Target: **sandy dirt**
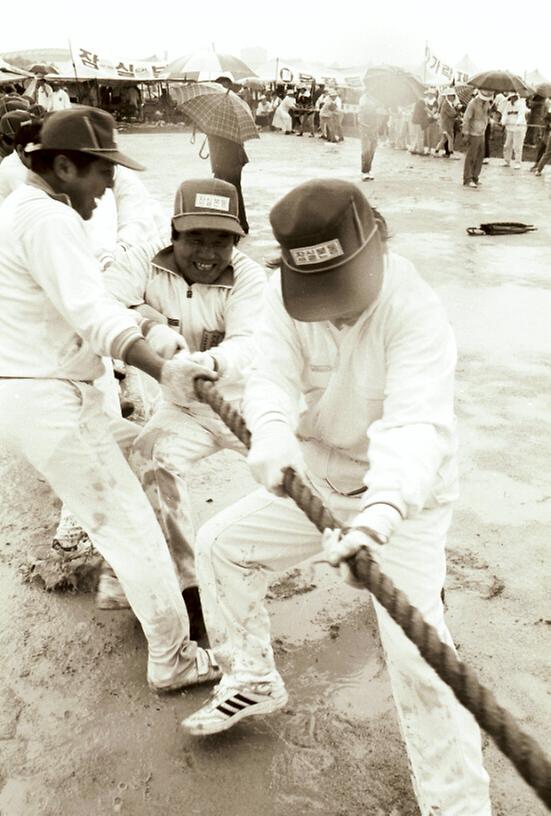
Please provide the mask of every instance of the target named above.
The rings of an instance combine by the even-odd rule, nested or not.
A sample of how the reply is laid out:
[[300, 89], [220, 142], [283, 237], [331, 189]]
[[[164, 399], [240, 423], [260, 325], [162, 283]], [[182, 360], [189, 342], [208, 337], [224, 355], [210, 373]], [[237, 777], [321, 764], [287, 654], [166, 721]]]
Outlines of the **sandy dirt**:
[[[47, 553], [60, 503], [29, 467], [2, 449], [0, 453], [1, 507], [0, 564], [0, 812], [1, 816], [174, 816], [181, 814], [208, 816], [412, 816], [417, 815], [374, 620], [366, 594], [341, 585], [325, 566], [310, 564], [275, 581], [269, 597], [278, 660], [290, 692], [289, 706], [277, 715], [237, 726], [226, 734], [195, 741], [182, 733], [178, 722], [206, 699], [205, 689], [158, 698], [145, 685], [145, 640], [131, 612], [98, 612], [91, 593], [47, 593], [37, 584], [22, 580], [29, 564]], [[497, 159], [484, 169], [479, 191], [461, 187], [461, 162], [410, 156], [381, 146], [374, 164], [375, 181], [361, 186], [387, 218], [393, 233], [391, 248], [408, 256], [445, 302], [460, 348], [457, 385], [462, 491], [449, 540], [448, 621], [462, 656], [541, 745], [550, 744], [549, 666], [549, 562], [545, 558], [551, 524], [550, 320], [551, 308], [551, 174], [534, 179], [526, 162], [521, 170], [500, 167]], [[266, 215], [273, 203], [297, 182], [321, 175], [359, 181], [359, 142], [351, 138], [338, 147], [305, 137], [265, 134], [248, 148], [251, 161], [243, 176], [252, 234], [242, 247], [260, 262], [275, 249]], [[122, 135], [122, 148], [148, 166], [143, 179], [169, 213], [175, 188], [182, 179], [209, 174], [209, 164], [199, 159], [187, 133]], [[197, 467], [192, 479], [197, 519], [202, 521], [254, 487], [243, 460], [233, 454], [220, 454]], [[484, 738], [485, 760], [492, 779], [492, 799], [496, 816], [543, 816], [545, 808], [489, 740]], [[538, 225], [538, 232], [514, 237], [468, 237], [464, 228], [489, 220], [519, 220]]]

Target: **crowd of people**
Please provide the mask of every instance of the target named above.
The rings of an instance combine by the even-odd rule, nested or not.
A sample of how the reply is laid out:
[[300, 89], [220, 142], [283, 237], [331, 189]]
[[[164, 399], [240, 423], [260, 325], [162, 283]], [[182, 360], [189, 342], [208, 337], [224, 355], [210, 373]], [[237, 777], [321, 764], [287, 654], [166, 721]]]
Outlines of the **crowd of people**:
[[[3, 159], [0, 165], [0, 404], [2, 440], [33, 465], [64, 504], [55, 546], [61, 555], [88, 537], [105, 561], [96, 597], [99, 608], [132, 608], [148, 640], [148, 683], [158, 692], [217, 682], [213, 697], [181, 723], [190, 735], [217, 734], [245, 718], [282, 710], [289, 697], [274, 659], [264, 598], [270, 571], [288, 568], [322, 550], [353, 584], [346, 560], [367, 545], [383, 569], [451, 646], [441, 595], [445, 572], [445, 544], [457, 491], [453, 385], [457, 349], [441, 303], [409, 261], [388, 249], [386, 221], [355, 184], [336, 179], [311, 181], [293, 188], [271, 209], [270, 222], [280, 253], [272, 278], [238, 246], [248, 230], [239, 180], [246, 154], [228, 160], [224, 144], [215, 177], [182, 181], [175, 193], [173, 215], [167, 225], [136, 172], [144, 168], [118, 149], [113, 116], [97, 107], [69, 107], [47, 113], [44, 84], [38, 83], [34, 100], [8, 93], [0, 102]], [[374, 604], [421, 814], [490, 816], [490, 802], [477, 725], [382, 607]], [[423, 155], [454, 157], [458, 131], [466, 136], [465, 183], [477, 185], [489, 116], [495, 110], [505, 130], [504, 162], [520, 161], [526, 103], [511, 95], [493, 99], [481, 91], [462, 109], [454, 92], [429, 92], [409, 111], [390, 111], [384, 123], [377, 103], [365, 93], [358, 105], [363, 177], [368, 181], [381, 127], [386, 127], [390, 144]], [[195, 379], [213, 380], [225, 399], [242, 412], [253, 437], [247, 463], [260, 487], [195, 530], [188, 481], [196, 462], [226, 447], [246, 456], [245, 448], [195, 392]], [[342, 101], [336, 88], [260, 95], [255, 113], [258, 127], [342, 142]], [[123, 418], [112, 364], [136, 368], [158, 382], [159, 402], [145, 426]], [[291, 466], [347, 528], [320, 533], [283, 494], [283, 478]], [[551, 150], [548, 142], [534, 171], [539, 173]], [[228, 177], [234, 163], [240, 175]]]

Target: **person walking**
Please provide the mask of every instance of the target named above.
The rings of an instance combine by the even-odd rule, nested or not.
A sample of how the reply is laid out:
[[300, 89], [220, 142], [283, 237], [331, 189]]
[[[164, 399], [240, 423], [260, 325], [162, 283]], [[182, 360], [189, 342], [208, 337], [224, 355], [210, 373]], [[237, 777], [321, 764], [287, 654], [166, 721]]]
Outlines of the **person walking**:
[[[276, 666], [270, 641], [269, 618], [263, 601], [272, 572], [288, 569], [324, 548], [334, 565], [368, 544], [377, 562], [450, 647], [453, 643], [445, 622], [441, 593], [445, 575], [445, 543], [457, 490], [456, 436], [453, 400], [456, 348], [449, 321], [439, 300], [409, 261], [386, 250], [386, 222], [369, 204], [355, 184], [334, 179], [319, 179], [299, 185], [274, 206], [269, 219], [281, 249], [280, 272], [272, 277], [256, 339], [258, 358], [245, 388], [244, 415], [252, 436], [248, 463], [261, 488], [217, 515], [197, 532], [197, 566], [207, 626], [223, 677], [211, 700], [183, 720], [184, 731], [198, 736], [224, 731], [245, 718], [282, 710], [289, 697]], [[482, 764], [481, 739], [476, 723], [383, 608], [373, 602], [421, 816], [490, 816], [488, 776]], [[325, 532], [324, 536], [281, 491], [285, 468], [294, 468], [347, 530]]]
[[374, 100], [365, 92], [360, 98], [359, 102], [358, 117], [358, 122], [360, 129], [361, 151], [361, 165], [362, 181], [366, 181], [373, 180], [372, 165], [378, 141], [378, 127], [377, 106]]
[[479, 90], [477, 95], [473, 96], [468, 104], [463, 118], [462, 131], [467, 148], [465, 156], [463, 172], [463, 185], [473, 189], [478, 188], [480, 174], [484, 157], [484, 135], [488, 122], [490, 107], [493, 96], [492, 92]]

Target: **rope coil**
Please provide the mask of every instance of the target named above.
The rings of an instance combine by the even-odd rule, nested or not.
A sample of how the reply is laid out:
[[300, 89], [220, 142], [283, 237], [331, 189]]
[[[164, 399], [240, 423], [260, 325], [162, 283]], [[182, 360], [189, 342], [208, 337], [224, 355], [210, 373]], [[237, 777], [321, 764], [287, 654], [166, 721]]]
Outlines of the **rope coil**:
[[[348, 561], [356, 579], [361, 581], [415, 645], [424, 659], [452, 690], [458, 700], [474, 717], [480, 726], [485, 730], [527, 783], [551, 811], [551, 761], [536, 741], [520, 729], [512, 715], [499, 705], [493, 693], [479, 681], [474, 671], [459, 659], [453, 649], [441, 641], [435, 628], [425, 621], [418, 610], [410, 604], [406, 595], [383, 572], [366, 547]], [[292, 468], [284, 470], [283, 489], [321, 532], [326, 528], [343, 528], [342, 524], [323, 504], [320, 498], [313, 493]], [[195, 390], [198, 398], [209, 405], [246, 447], [250, 447], [251, 435], [242, 416], [220, 394], [213, 382], [203, 379], [195, 379]]]

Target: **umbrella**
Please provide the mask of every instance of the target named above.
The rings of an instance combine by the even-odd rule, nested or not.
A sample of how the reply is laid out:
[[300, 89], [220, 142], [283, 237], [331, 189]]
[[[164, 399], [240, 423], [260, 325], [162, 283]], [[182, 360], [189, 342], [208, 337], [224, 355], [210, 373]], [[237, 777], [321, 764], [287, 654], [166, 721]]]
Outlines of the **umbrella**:
[[257, 129], [249, 106], [234, 93], [215, 83], [194, 83], [182, 88], [180, 107], [183, 113], [192, 120], [196, 127], [208, 135], [219, 136], [238, 143], [254, 138], [259, 138]]
[[548, 98], [551, 97], [551, 82], [544, 82], [538, 85], [537, 85], [535, 89], [535, 93], [540, 96]]
[[248, 77], [239, 81], [238, 84], [251, 90], [255, 90], [260, 91], [264, 90], [266, 83], [261, 79], [257, 77]]
[[231, 55], [217, 53], [212, 49], [206, 49], [175, 60], [167, 66], [167, 79], [183, 79], [199, 81], [213, 81], [223, 74], [231, 74], [232, 81], [256, 76], [255, 72], [241, 60]]
[[474, 88], [472, 86], [465, 83], [456, 83], [455, 88], [456, 94], [460, 101], [463, 105], [467, 105], [472, 97], [474, 92]]
[[412, 74], [400, 68], [393, 66], [383, 65], [368, 69], [364, 77], [364, 85], [368, 93], [386, 107], [405, 106], [411, 105], [423, 96], [425, 89], [424, 84]]
[[502, 70], [483, 71], [469, 78], [467, 85], [484, 90], [508, 93], [515, 92], [520, 96], [525, 97], [530, 96], [535, 92], [518, 75]]
[[42, 63], [38, 63], [32, 65], [28, 70], [36, 75], [44, 75], [53, 73], [56, 74], [58, 73], [56, 66], [50, 64]]

